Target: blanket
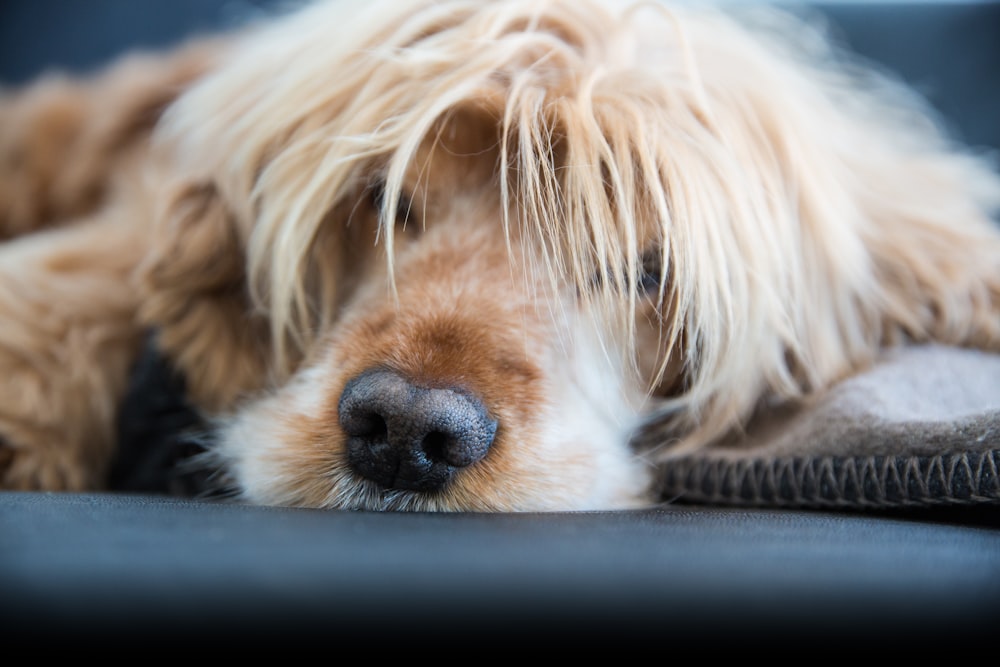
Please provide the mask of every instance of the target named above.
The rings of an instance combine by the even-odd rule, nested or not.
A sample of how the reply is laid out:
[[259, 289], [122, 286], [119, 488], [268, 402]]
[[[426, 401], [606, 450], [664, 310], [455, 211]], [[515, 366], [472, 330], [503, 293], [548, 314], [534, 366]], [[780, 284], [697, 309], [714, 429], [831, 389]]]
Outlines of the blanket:
[[829, 391], [801, 405], [766, 411], [749, 425], [744, 433], [711, 449], [670, 460], [660, 470], [660, 492], [665, 500], [731, 505], [799, 507], [899, 507], [986, 504], [1000, 504], [1000, 355], [965, 349], [930, 345], [892, 349], [872, 369], [843, 381]]

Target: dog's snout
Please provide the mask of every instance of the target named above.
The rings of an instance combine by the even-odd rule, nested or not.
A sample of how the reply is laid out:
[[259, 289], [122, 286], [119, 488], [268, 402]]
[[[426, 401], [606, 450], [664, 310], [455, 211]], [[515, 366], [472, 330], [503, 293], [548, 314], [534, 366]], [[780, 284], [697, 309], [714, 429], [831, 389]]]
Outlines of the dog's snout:
[[347, 382], [339, 403], [339, 422], [348, 436], [347, 447], [349, 462], [354, 471], [384, 487], [422, 491], [442, 489], [451, 479], [457, 469], [466, 467], [484, 458], [493, 442], [498, 423], [490, 418], [482, 402], [474, 396], [457, 388], [426, 388], [417, 386], [391, 370], [377, 369], [364, 372]]

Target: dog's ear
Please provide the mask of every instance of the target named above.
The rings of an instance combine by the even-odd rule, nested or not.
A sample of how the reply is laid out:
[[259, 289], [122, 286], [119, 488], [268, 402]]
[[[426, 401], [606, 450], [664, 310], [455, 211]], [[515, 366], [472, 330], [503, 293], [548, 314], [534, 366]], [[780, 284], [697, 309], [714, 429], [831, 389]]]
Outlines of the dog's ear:
[[148, 256], [139, 269], [139, 284], [142, 291], [141, 320], [154, 331], [159, 349], [184, 377], [190, 398], [198, 407], [214, 411], [225, 410], [242, 396], [261, 388], [266, 378], [269, 346], [267, 319], [254, 313], [246, 284], [244, 250], [232, 213], [212, 182], [184, 182], [163, 192]]
[[954, 140], [947, 125], [928, 104], [903, 83], [843, 54], [825, 51], [822, 69], [803, 56], [801, 68], [785, 82], [786, 92], [772, 98], [758, 97], [757, 112], [745, 132], [751, 137], [755, 125], [769, 140], [765, 149], [754, 152], [758, 164], [765, 164], [767, 152], [779, 158], [769, 166], [772, 186], [781, 183], [782, 207], [798, 220], [798, 268], [789, 274], [806, 288], [796, 290], [801, 301], [793, 301], [804, 365], [819, 372], [814, 381], [821, 386], [868, 361], [879, 347], [904, 340], [993, 347], [1000, 345], [1000, 241], [993, 218], [1000, 209], [1000, 180], [987, 156]]
[[832, 47], [825, 35], [785, 16], [765, 13], [759, 34], [719, 18], [685, 24], [693, 69], [670, 80], [670, 91], [685, 103], [664, 105], [670, 122], [660, 124], [665, 220], [662, 235], [667, 247], [677, 323], [684, 333], [683, 357], [688, 380], [678, 415], [699, 415], [690, 428], [704, 430], [703, 441], [751, 413], [762, 394], [794, 398], [825, 387], [872, 362], [884, 344], [904, 340], [1000, 346], [1000, 237], [991, 218], [1000, 204], [1000, 180], [983, 157], [956, 144], [931, 109], [902, 84]]
[[858, 180], [856, 194], [866, 224], [857, 230], [869, 256], [875, 284], [871, 294], [880, 319], [881, 344], [905, 340], [934, 341], [996, 349], [1000, 344], [1000, 238], [992, 217], [1000, 208], [1000, 182], [981, 160], [970, 154], [942, 145], [938, 154], [900, 152], [894, 161], [880, 166], [859, 158], [854, 166]]

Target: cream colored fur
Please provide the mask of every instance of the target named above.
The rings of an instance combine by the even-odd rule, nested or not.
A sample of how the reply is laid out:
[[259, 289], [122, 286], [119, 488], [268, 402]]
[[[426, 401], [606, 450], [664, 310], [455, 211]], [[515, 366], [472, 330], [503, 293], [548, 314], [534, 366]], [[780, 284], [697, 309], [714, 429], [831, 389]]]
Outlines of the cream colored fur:
[[[1, 397], [0, 432], [9, 454], [1, 484], [9, 488], [98, 487], [114, 446], [109, 427], [140, 332], [150, 326], [215, 428], [212, 462], [226, 470], [244, 501], [280, 504], [378, 509], [505, 510], [613, 508], [649, 504], [648, 485], [655, 466], [739, 429], [761, 405], [800, 400], [871, 364], [884, 346], [926, 340], [996, 349], [1000, 344], [1000, 240], [991, 217], [1000, 205], [1000, 181], [985, 160], [950, 142], [914, 95], [833, 50], [819, 32], [776, 12], [736, 18], [705, 7], [590, 0], [322, 2], [206, 46], [198, 44], [147, 65], [176, 97], [150, 132], [129, 133], [123, 155], [103, 160], [107, 183], [142, 166], [142, 188], [105, 189], [84, 214], [13, 222], [21, 191], [0, 190], [0, 228], [11, 234], [59, 222], [61, 228], [10, 242], [0, 250], [0, 307], [20, 333], [0, 336]], [[375, 366], [388, 366], [423, 386], [459, 386], [479, 397], [500, 426], [489, 454], [435, 494], [382, 488], [351, 470], [336, 404], [349, 379]], [[0, 100], [0, 115], [28, 126], [47, 109], [30, 91]], [[45, 262], [70, 250], [84, 254], [86, 279], [68, 278]], [[40, 360], [51, 355], [89, 380], [77, 385]], [[107, 245], [109, 225], [122, 225], [123, 249]], [[105, 112], [126, 114], [126, 88]], [[82, 300], [61, 287], [69, 280], [90, 297]], [[71, 346], [69, 330], [92, 347]]]

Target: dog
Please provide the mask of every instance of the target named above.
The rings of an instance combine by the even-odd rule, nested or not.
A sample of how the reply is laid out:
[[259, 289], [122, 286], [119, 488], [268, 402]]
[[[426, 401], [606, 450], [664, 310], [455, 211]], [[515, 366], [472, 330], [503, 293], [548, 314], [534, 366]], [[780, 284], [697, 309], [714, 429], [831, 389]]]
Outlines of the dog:
[[1000, 239], [993, 218], [1000, 203], [1000, 181], [988, 160], [953, 142], [916, 94], [840, 52], [820, 29], [787, 14], [597, 0], [386, 0], [364, 3], [321, 1], [162, 53], [132, 55], [89, 77], [47, 77], [0, 100], [0, 488], [86, 491], [103, 488], [116, 450], [115, 420], [148, 331], [207, 424], [203, 460], [240, 502], [321, 508], [438, 511], [548, 511], [635, 508], [661, 501], [650, 491], [658, 467], [738, 433], [761, 409], [806, 400], [873, 363], [886, 347], [930, 341], [1000, 350]]

